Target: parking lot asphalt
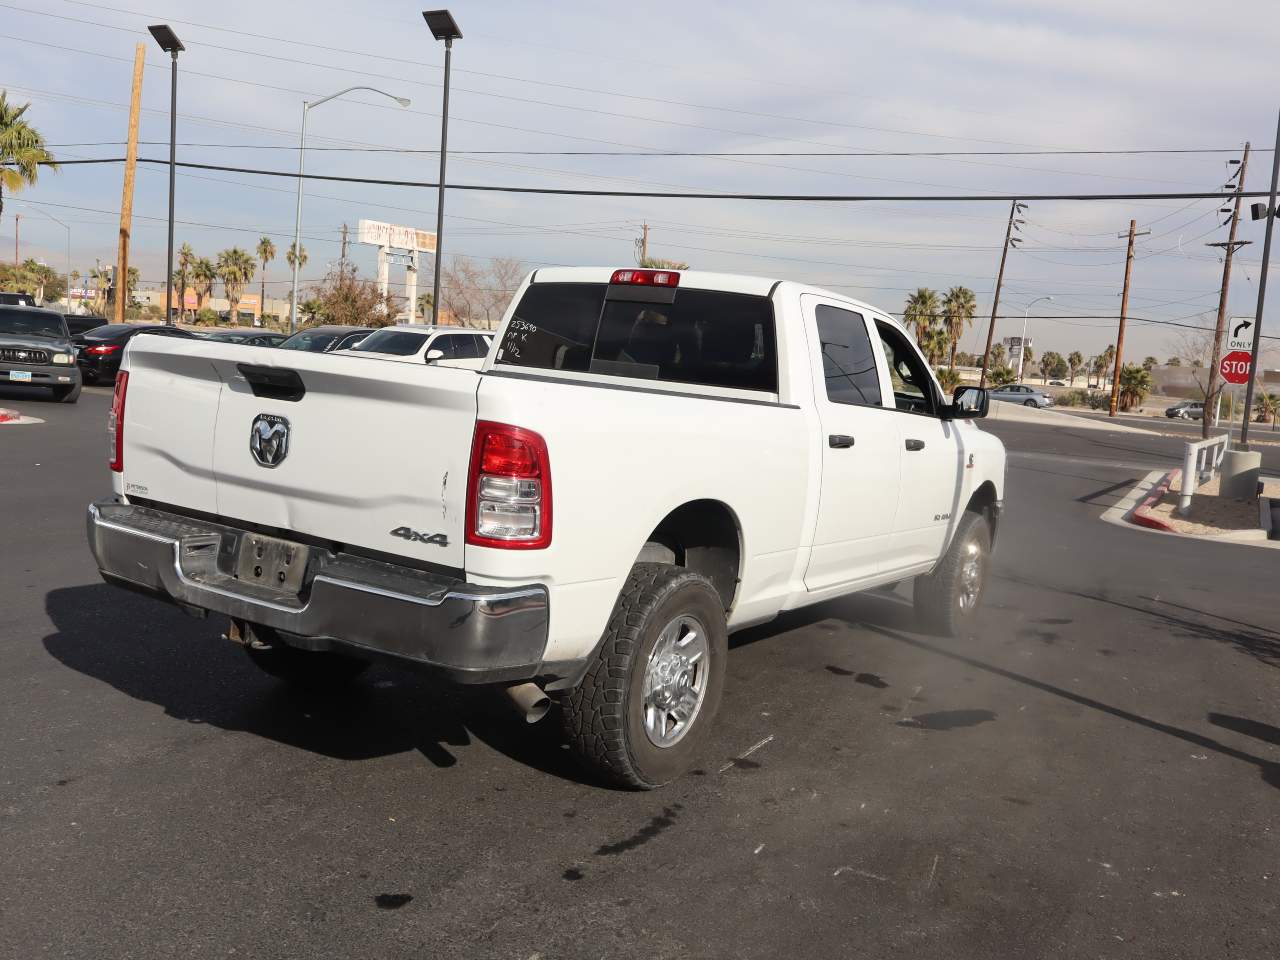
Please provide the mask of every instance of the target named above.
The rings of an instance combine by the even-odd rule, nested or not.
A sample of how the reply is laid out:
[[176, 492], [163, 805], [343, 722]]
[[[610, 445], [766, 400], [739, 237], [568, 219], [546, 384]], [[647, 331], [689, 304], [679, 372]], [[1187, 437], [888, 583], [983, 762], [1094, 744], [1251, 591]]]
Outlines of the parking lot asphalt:
[[797, 957], [1276, 957], [1280, 943], [1280, 616], [1276, 615], [1274, 551], [1162, 537], [1103, 523], [1097, 518], [1149, 470], [1181, 458], [1175, 440], [991, 423], [1011, 450], [1006, 506], [987, 603], [972, 637], [950, 641], [915, 633], [906, 587], [827, 603], [733, 637], [727, 689], [711, 747], [695, 771], [657, 793], [614, 792], [582, 780], [550, 722], [523, 727], [481, 692], [460, 692], [378, 665], [342, 698], [297, 695], [259, 672], [221, 634], [222, 625], [100, 583], [84, 542], [83, 507], [106, 490], [106, 389], [89, 388], [75, 407], [38, 402], [0, 389], [0, 402], [46, 422], [0, 428], [5, 549], [0, 594], [0, 957]]

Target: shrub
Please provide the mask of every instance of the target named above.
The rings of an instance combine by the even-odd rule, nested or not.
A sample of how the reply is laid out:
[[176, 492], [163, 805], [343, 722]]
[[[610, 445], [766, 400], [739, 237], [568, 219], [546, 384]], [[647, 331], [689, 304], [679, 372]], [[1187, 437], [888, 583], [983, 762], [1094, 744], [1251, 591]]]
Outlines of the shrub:
[[203, 325], [216, 326], [219, 321], [218, 313], [209, 307], [202, 307], [195, 315], [194, 322], [199, 325]]
[[990, 369], [988, 373], [988, 380], [993, 388], [998, 388], [1015, 382], [1017, 378], [1016, 374], [1010, 366], [1002, 365]]

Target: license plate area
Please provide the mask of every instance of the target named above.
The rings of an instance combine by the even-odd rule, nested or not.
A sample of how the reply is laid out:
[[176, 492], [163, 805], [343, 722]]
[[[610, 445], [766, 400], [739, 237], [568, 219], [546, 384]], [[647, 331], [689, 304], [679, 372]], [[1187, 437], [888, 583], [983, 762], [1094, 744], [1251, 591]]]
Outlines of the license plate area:
[[13, 382], [31, 382], [32, 378], [32, 373], [28, 371], [19, 371], [11, 370], [9, 373], [9, 380]]
[[236, 561], [235, 576], [239, 580], [282, 592], [298, 593], [301, 589], [310, 551], [307, 546], [258, 534], [247, 533], [242, 536]]

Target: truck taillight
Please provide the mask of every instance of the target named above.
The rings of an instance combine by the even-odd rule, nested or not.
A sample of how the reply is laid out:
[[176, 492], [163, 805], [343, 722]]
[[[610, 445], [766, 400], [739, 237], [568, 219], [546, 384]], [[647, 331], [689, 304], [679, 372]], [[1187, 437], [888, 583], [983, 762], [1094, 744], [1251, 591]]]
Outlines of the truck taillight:
[[505, 424], [481, 421], [476, 425], [469, 471], [466, 540], [467, 544], [512, 549], [546, 548], [551, 542], [552, 518], [551, 474], [545, 440], [536, 432]]
[[127, 371], [121, 371], [116, 378], [112, 402], [108, 419], [109, 447], [110, 459], [109, 466], [111, 471], [119, 473], [123, 468], [123, 437], [126, 395], [129, 375]]

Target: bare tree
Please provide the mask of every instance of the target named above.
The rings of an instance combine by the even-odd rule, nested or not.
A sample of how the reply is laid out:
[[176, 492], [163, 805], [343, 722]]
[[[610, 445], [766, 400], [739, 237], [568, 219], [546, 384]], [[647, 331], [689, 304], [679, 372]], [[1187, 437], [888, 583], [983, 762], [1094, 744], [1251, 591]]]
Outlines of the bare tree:
[[453, 314], [455, 321], [462, 326], [490, 329], [496, 327], [525, 272], [521, 261], [517, 258], [505, 257], [494, 258], [486, 268], [466, 256], [454, 256], [451, 266], [446, 266], [442, 272], [441, 306]]

